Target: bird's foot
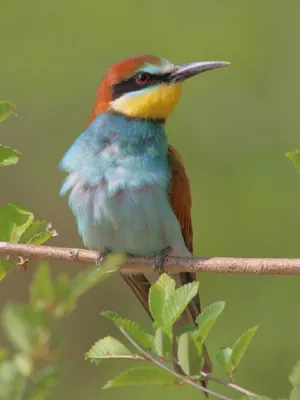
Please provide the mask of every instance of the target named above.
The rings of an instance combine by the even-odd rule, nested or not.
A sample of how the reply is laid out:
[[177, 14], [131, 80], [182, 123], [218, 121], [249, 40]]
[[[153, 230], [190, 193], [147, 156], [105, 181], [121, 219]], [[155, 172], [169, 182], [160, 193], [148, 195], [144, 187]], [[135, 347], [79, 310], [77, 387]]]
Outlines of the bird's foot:
[[167, 258], [167, 257], [172, 250], [173, 249], [169, 246], [168, 246], [155, 256], [154, 265], [155, 270], [160, 274], [162, 274], [164, 271], [164, 264]]
[[96, 265], [99, 266], [104, 262], [106, 256], [110, 253], [111, 253], [111, 251], [108, 247], [104, 248], [103, 252], [99, 252], [96, 262]]

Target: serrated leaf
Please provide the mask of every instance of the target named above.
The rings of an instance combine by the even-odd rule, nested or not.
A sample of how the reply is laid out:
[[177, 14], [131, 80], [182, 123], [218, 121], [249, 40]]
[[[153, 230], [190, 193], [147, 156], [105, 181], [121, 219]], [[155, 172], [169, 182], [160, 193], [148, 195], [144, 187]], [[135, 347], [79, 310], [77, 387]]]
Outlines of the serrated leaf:
[[196, 323], [199, 327], [195, 333], [197, 335], [204, 341], [215, 322], [224, 309], [225, 305], [225, 302], [219, 301], [220, 302], [216, 302], [205, 308], [203, 312], [197, 317], [196, 322]]
[[15, 268], [16, 264], [13, 263], [8, 260], [4, 259], [2, 260], [0, 260], [0, 281], [10, 272]]
[[46, 308], [54, 302], [55, 298], [55, 294], [54, 287], [50, 270], [49, 266], [46, 262], [42, 262], [38, 267], [35, 272], [33, 277], [31, 283], [29, 290], [31, 300], [31, 304], [37, 307]]
[[233, 371], [235, 371], [240, 362], [244, 355], [254, 335], [258, 328], [258, 326], [254, 326], [256, 327], [251, 328], [244, 333], [235, 343], [232, 348], [232, 350], [230, 358], [228, 361], [232, 366], [233, 367]]
[[21, 153], [14, 149], [8, 146], [4, 146], [0, 144], [0, 166], [7, 166], [16, 164], [19, 160], [22, 155]]
[[8, 204], [0, 209], [0, 241], [13, 242], [15, 243], [19, 241], [20, 238], [24, 232], [32, 222], [34, 218], [32, 213], [14, 204]]
[[13, 361], [9, 360], [0, 363], [0, 389], [1, 387], [0, 396], [0, 400], [10, 400], [23, 399], [22, 394], [23, 395], [26, 383], [25, 379], [20, 373], [17, 367]]
[[35, 352], [39, 347], [39, 352], [47, 344], [48, 336], [48, 331], [45, 322], [45, 315], [42, 310], [34, 309], [29, 305], [22, 304], [8, 303], [4, 308], [2, 316], [2, 324], [7, 337], [16, 348], [24, 353], [31, 354]]
[[289, 381], [292, 383], [293, 387], [297, 387], [300, 388], [300, 361], [298, 361], [293, 368], [291, 374], [289, 376]]
[[226, 347], [226, 348], [219, 348], [216, 354], [216, 360], [229, 376], [231, 376], [233, 371], [232, 364], [228, 362], [231, 356], [232, 350], [230, 347]]
[[163, 311], [166, 303], [175, 290], [176, 283], [174, 279], [170, 278], [165, 272], [164, 274], [160, 275], [159, 279], [151, 286], [149, 294], [149, 307], [156, 327], [162, 326], [164, 325], [163, 316]]
[[288, 158], [292, 161], [298, 172], [300, 172], [300, 148], [299, 148], [294, 151], [290, 152], [288, 152], [285, 154], [287, 158]]
[[120, 341], [110, 336], [104, 338], [97, 341], [85, 355], [85, 359], [89, 359], [93, 363], [97, 365], [104, 359], [111, 359], [115, 358], [120, 359], [138, 359], [141, 357], [134, 354], [124, 345]]
[[164, 329], [168, 332], [170, 331], [173, 325], [182, 313], [192, 299], [197, 295], [199, 286], [199, 282], [194, 282], [181, 286], [180, 288], [176, 289], [174, 293], [170, 295], [169, 299], [167, 300], [163, 309], [162, 322]]
[[203, 358], [202, 353], [203, 349], [201, 341], [196, 339], [196, 337], [190, 332], [182, 334], [179, 338], [178, 343], [178, 360], [181, 367], [184, 373], [189, 376], [200, 376], [203, 363]]
[[53, 366], [48, 366], [37, 371], [37, 372], [27, 384], [26, 388], [26, 392], [23, 400], [44, 400], [48, 396], [51, 389], [57, 384], [58, 380], [62, 374], [63, 371], [61, 367]]
[[116, 325], [121, 327], [127, 332], [129, 336], [145, 349], [147, 350], [151, 350], [154, 337], [142, 330], [140, 326], [136, 322], [126, 319], [121, 318], [117, 313], [110, 311], [101, 312], [101, 315], [113, 321]]
[[108, 382], [104, 387], [104, 389], [115, 387], [120, 387], [142, 385], [169, 385], [177, 383], [178, 381], [174, 376], [158, 367], [152, 366], [154, 367], [146, 367], [132, 368], [125, 371], [120, 375], [114, 379]]
[[168, 358], [171, 356], [172, 352], [172, 335], [167, 333], [162, 329], [164, 328], [159, 327], [156, 331], [154, 341], [154, 350], [156, 354], [160, 357], [164, 358]]
[[6, 101], [1, 101], [0, 104], [0, 122], [4, 121], [6, 118], [13, 114], [16, 115], [16, 107], [12, 102]]

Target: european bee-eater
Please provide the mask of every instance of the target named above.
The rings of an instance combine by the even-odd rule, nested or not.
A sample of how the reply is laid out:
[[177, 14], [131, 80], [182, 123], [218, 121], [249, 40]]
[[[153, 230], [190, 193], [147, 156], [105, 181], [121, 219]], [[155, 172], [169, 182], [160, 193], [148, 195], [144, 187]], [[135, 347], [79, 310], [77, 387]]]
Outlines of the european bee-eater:
[[[147, 55], [126, 59], [111, 66], [100, 85], [88, 128], [77, 139], [62, 159], [60, 166], [68, 175], [61, 189], [62, 196], [69, 191], [69, 204], [77, 220], [78, 229], [85, 245], [89, 248], [97, 249], [102, 254], [109, 252], [123, 252], [134, 255], [155, 257], [155, 265], [158, 270], [162, 270], [164, 258], [168, 254], [176, 256], [193, 256], [193, 236], [191, 216], [191, 196], [189, 182], [181, 156], [168, 142], [165, 130], [165, 122], [181, 95], [182, 83], [187, 79], [203, 72], [228, 65], [230, 63], [217, 61], [188, 63], [177, 66], [162, 58]], [[131, 275], [122, 275], [150, 316], [148, 301], [150, 283], [143, 273]], [[192, 324], [201, 311], [199, 297], [195, 296], [182, 316]], [[179, 278], [182, 285], [197, 279], [195, 273], [179, 273]], [[204, 353], [205, 360], [204, 371], [211, 372], [211, 365], [206, 349]]]

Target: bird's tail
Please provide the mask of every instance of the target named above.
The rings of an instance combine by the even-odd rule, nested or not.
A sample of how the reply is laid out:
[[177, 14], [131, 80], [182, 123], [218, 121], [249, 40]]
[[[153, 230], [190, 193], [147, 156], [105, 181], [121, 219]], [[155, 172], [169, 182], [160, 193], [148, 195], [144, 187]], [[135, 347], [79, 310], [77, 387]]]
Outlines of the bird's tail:
[[149, 300], [149, 292], [151, 287], [151, 283], [150, 282], [145, 275], [141, 273], [133, 274], [124, 274], [120, 273], [125, 281], [129, 286], [152, 320], [153, 320], [150, 310], [149, 305], [148, 298]]
[[[129, 286], [140, 302], [152, 320], [153, 319], [150, 310], [148, 301], [151, 284], [147, 277], [141, 273], [132, 275], [128, 274], [121, 274], [123, 278]], [[196, 318], [201, 312], [199, 296], [198, 293], [191, 301], [188, 306], [184, 311], [181, 318], [184, 323], [195, 323]], [[178, 276], [181, 285], [186, 284], [192, 282], [196, 280], [196, 274], [187, 272], [185, 273], [179, 273]], [[204, 345], [203, 350], [204, 361], [203, 372], [210, 373], [212, 370], [212, 364], [205, 346]], [[177, 361], [177, 349], [176, 340], [174, 340], [174, 357], [176, 360], [176, 364], [173, 365], [178, 371], [179, 367]]]
[[[199, 295], [198, 293], [191, 301], [188, 306], [184, 311], [182, 315], [182, 318], [185, 323], [195, 323], [196, 317], [201, 313], [201, 309]], [[192, 282], [197, 281], [196, 274], [191, 272], [184, 272], [177, 274], [179, 275], [178, 279], [179, 279], [181, 285], [187, 284]], [[204, 359], [203, 372], [208, 373], [212, 373], [212, 364], [205, 346], [203, 346], [203, 355]]]

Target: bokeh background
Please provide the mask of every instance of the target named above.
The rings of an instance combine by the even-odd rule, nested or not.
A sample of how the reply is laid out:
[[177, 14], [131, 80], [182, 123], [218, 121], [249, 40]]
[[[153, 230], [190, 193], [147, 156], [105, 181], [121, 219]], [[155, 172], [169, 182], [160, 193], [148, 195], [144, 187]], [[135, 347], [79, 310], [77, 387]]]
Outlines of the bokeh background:
[[[170, 140], [181, 152], [186, 159], [192, 186], [196, 254], [206, 256], [300, 257], [300, 177], [284, 153], [300, 146], [299, 126], [300, 2], [276, 0], [228, 1], [174, 0], [144, 2], [135, 0], [95, 1], [28, 0], [16, 2], [0, 1], [0, 100], [12, 100], [17, 105], [18, 117], [9, 119], [0, 126], [1, 143], [14, 146], [25, 154], [18, 165], [0, 170], [0, 203], [16, 202], [34, 212], [37, 218], [50, 220], [60, 235], [52, 240], [52, 245], [81, 246], [74, 220], [66, 200], [58, 195], [63, 175], [57, 167], [61, 157], [78, 135], [86, 128], [98, 84], [110, 64], [128, 56], [151, 53], [165, 57], [175, 63], [203, 60], [230, 60], [232, 67], [204, 74], [186, 83], [183, 97], [167, 126]], [[227, 302], [226, 310], [210, 335], [207, 345], [213, 354], [220, 345], [231, 345], [239, 335], [249, 327], [259, 324], [259, 329], [237, 375], [239, 384], [262, 394], [283, 398], [291, 388], [286, 376], [300, 356], [300, 276], [243, 276], [203, 274], [199, 276], [203, 306], [220, 299]], [[108, 334], [118, 335], [114, 326], [98, 315], [100, 311], [110, 309], [137, 320], [146, 327], [151, 327], [147, 317], [119, 276], [115, 276], [83, 297], [77, 310], [61, 327], [66, 342], [62, 361], [69, 366], [68, 373], [52, 395], [52, 399], [146, 399], [171, 397], [176, 400], [188, 395], [190, 400], [199, 398], [199, 392], [191, 388], [139, 388], [100, 390], [103, 384], [129, 364], [125, 362], [103, 362], [98, 368], [84, 361], [83, 354], [96, 339]], [[27, 299], [31, 273], [14, 272], [0, 284], [0, 306], [9, 301], [22, 301]], [[72, 275], [84, 267], [52, 262], [53, 273], [64, 270]], [[224, 377], [216, 365], [214, 374]]]

